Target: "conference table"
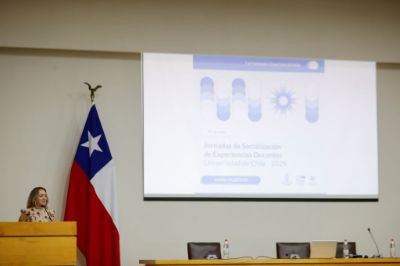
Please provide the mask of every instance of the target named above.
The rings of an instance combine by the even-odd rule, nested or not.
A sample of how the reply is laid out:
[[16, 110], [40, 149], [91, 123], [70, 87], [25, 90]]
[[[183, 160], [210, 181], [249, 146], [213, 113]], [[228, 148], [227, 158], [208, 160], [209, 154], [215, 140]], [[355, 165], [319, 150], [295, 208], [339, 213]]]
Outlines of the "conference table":
[[148, 266], [308, 266], [312, 265], [323, 266], [389, 266], [391, 265], [400, 266], [400, 258], [351, 258], [347, 259], [341, 258], [335, 258], [331, 259], [227, 259], [205, 260], [139, 260], [139, 263]]

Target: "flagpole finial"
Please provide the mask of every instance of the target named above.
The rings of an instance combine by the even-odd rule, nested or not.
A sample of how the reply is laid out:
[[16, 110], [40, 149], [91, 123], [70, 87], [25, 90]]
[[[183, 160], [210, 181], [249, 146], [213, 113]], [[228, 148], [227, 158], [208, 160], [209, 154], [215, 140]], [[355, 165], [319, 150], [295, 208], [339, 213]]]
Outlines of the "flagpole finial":
[[97, 85], [96, 87], [92, 88], [92, 87], [88, 82], [84, 82], [84, 85], [85, 83], [88, 87], [88, 88], [90, 91], [91, 102], [93, 103], [95, 98], [95, 94], [96, 90], [102, 87], [101, 85]]

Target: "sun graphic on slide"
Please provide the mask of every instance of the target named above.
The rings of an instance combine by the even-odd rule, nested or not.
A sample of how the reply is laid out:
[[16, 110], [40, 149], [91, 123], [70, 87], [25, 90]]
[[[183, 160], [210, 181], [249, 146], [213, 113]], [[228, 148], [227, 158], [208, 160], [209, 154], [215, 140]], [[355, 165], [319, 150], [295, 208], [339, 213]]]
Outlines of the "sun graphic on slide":
[[273, 104], [274, 109], [282, 114], [286, 114], [288, 112], [293, 110], [293, 106], [295, 103], [295, 99], [293, 96], [293, 92], [284, 88], [275, 91], [272, 96], [271, 101]]

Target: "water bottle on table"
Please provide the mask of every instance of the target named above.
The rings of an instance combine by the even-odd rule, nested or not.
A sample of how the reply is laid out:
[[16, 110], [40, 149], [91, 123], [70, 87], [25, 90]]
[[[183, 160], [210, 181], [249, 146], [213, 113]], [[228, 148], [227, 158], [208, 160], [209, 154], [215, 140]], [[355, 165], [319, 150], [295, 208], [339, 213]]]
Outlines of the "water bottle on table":
[[396, 257], [396, 247], [394, 239], [391, 239], [390, 244], [390, 257]]
[[349, 245], [347, 240], [345, 238], [343, 245], [343, 258], [349, 258]]
[[223, 259], [229, 259], [229, 243], [227, 239], [225, 239], [223, 246], [223, 255], [222, 253]]

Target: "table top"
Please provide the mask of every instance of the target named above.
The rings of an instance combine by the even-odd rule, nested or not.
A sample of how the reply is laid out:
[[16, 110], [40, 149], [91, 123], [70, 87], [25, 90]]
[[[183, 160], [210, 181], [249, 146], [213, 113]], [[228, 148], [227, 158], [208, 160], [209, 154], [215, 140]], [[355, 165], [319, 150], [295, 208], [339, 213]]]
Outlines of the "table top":
[[400, 258], [352, 258], [346, 259], [342, 258], [322, 259], [263, 259], [226, 259], [204, 260], [161, 260], [149, 260], [143, 259], [139, 260], [139, 264], [152, 265], [256, 265], [293, 264], [356, 264], [400, 264]]

